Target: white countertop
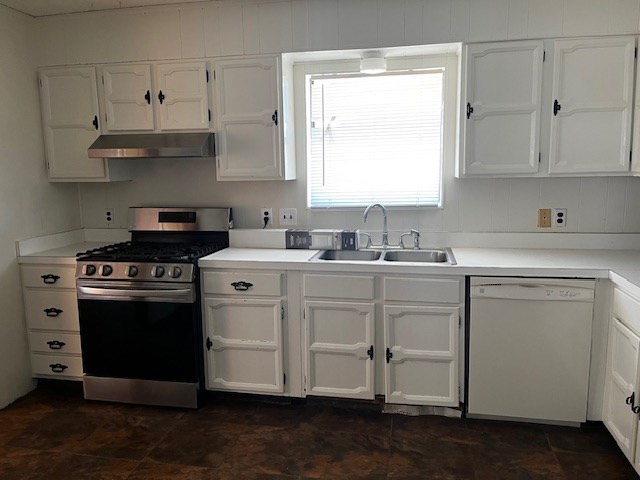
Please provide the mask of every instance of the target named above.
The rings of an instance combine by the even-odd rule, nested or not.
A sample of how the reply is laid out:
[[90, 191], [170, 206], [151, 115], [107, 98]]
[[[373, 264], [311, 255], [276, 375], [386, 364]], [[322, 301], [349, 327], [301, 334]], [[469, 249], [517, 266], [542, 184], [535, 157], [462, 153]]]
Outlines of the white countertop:
[[81, 242], [60, 247], [24, 255], [18, 257], [18, 263], [23, 264], [64, 264], [75, 265], [77, 253], [100, 247], [105, 245], [109, 242]]
[[640, 296], [640, 250], [584, 250], [562, 249], [500, 249], [478, 248], [452, 248], [457, 265], [427, 264], [415, 264], [379, 261], [373, 262], [323, 261], [308, 260], [318, 252], [314, 250], [300, 250], [237, 248], [229, 248], [205, 257], [198, 262], [202, 268], [251, 269], [278, 269], [287, 270], [384, 273], [460, 275], [519, 276], [544, 277], [608, 278], [634, 294]]
[[[231, 247], [200, 259], [199, 264], [202, 268], [247, 269], [269, 269], [318, 271], [420, 274], [465, 276], [465, 275], [596, 278], [607, 278], [640, 298], [640, 250], [568, 249], [452, 248], [457, 265], [437, 264], [423, 264], [379, 261], [373, 262], [327, 261], [309, 260], [319, 251], [315, 250], [290, 250], [279, 248], [235, 248]], [[17, 261], [22, 264], [61, 264], [74, 265], [77, 253], [102, 246], [111, 242], [81, 241], [19, 256]]]

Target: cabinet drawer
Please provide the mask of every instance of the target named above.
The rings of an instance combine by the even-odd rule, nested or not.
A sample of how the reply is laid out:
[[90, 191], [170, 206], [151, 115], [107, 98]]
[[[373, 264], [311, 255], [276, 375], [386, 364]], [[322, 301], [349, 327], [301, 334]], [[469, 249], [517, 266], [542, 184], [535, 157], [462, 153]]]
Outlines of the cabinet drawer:
[[460, 302], [460, 279], [412, 278], [407, 278], [385, 277], [384, 282], [384, 299], [391, 301], [404, 301], [424, 303], [452, 303], [456, 304]]
[[39, 265], [37, 266], [22, 266], [22, 271], [23, 287], [60, 288], [76, 289], [75, 278], [75, 266], [53, 266]]
[[617, 288], [615, 287], [613, 297], [613, 315], [637, 333], [640, 333], [640, 302], [634, 298]]
[[284, 275], [281, 273], [260, 273], [248, 272], [244, 273], [226, 272], [204, 272], [203, 277], [203, 291], [207, 294], [211, 294], [262, 296], [279, 296], [283, 295], [283, 279]]
[[83, 373], [82, 358], [78, 356], [52, 355], [35, 353], [31, 355], [31, 363], [34, 376], [49, 376], [72, 377], [81, 378]]
[[32, 289], [24, 289], [27, 321], [29, 329], [63, 330], [72, 331], [79, 331], [78, 311], [77, 298], [75, 291], [51, 291]]
[[29, 332], [30, 348], [32, 352], [39, 352], [53, 354], [81, 354], [80, 334], [67, 334], [52, 332]]
[[356, 276], [308, 274], [304, 276], [304, 297], [325, 297], [335, 299], [361, 299], [370, 300], [375, 298], [375, 287], [374, 276]]

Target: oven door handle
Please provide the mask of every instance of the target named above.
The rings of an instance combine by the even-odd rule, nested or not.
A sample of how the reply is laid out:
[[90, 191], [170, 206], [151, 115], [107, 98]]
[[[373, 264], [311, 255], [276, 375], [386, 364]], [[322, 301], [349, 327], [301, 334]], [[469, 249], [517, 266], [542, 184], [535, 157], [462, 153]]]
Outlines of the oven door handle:
[[115, 298], [123, 300], [133, 300], [144, 299], [153, 301], [156, 300], [170, 299], [174, 301], [193, 301], [193, 296], [194, 292], [191, 288], [181, 289], [127, 289], [104, 287], [100, 287], [78, 286], [78, 291], [81, 295], [81, 298], [104, 299], [111, 299]]

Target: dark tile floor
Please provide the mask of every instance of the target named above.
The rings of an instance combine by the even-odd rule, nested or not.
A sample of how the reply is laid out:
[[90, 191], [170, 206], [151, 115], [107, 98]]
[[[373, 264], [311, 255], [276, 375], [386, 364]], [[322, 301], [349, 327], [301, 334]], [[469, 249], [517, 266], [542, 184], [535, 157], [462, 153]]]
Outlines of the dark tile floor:
[[0, 412], [0, 479], [127, 480], [300, 479], [501, 479], [595, 479], [610, 480], [639, 478], [601, 424], [591, 424], [580, 429], [431, 417], [409, 417], [380, 414], [377, 406], [319, 402], [276, 404], [234, 399], [211, 400], [198, 411], [190, 411], [83, 401], [79, 386], [52, 382], [44, 385]]

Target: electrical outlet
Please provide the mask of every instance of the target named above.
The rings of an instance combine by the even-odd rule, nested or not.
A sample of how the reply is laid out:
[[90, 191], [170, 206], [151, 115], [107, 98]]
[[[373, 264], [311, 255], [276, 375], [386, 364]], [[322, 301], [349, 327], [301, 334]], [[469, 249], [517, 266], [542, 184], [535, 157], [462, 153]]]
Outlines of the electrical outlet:
[[280, 208], [279, 211], [279, 225], [297, 225], [297, 208]]
[[567, 223], [567, 208], [553, 208], [553, 228], [562, 228], [566, 227]]
[[273, 209], [270, 207], [262, 207], [260, 213], [260, 219], [262, 227], [265, 228], [272, 225], [273, 221]]
[[550, 228], [551, 226], [551, 209], [546, 208], [548, 209], [539, 209], [538, 212], [538, 227], [543, 228]]
[[108, 226], [113, 225], [115, 221], [114, 209], [110, 208], [105, 208], [104, 210], [104, 214], [105, 214], [104, 218]]

